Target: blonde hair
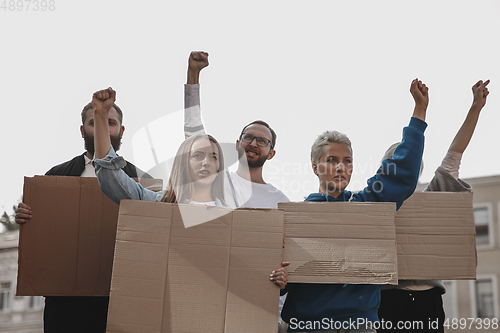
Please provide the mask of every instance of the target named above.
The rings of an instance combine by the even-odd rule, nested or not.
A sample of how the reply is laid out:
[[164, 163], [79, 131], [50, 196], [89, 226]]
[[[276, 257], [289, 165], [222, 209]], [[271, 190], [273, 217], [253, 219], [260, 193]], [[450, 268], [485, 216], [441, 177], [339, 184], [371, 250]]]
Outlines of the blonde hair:
[[386, 159], [394, 157], [393, 156], [393, 154], [398, 145], [402, 142], [397, 142], [393, 144], [387, 149], [382, 158], [381, 163]]
[[344, 134], [340, 132], [336, 131], [326, 131], [321, 134], [318, 137], [314, 142], [311, 148], [311, 162], [318, 163], [323, 153], [322, 147], [330, 143], [344, 144], [348, 146], [352, 155], [352, 150], [351, 143], [350, 139]]
[[194, 186], [190, 174], [189, 160], [192, 146], [195, 141], [202, 138], [208, 139], [216, 145], [219, 151], [218, 162], [218, 173], [211, 186], [211, 195], [213, 200], [219, 199], [223, 205], [225, 205], [224, 196], [224, 162], [223, 153], [221, 147], [215, 138], [207, 134], [196, 134], [185, 140], [180, 146], [177, 152], [173, 163], [167, 188], [161, 200], [162, 202], [175, 203], [182, 203], [188, 200], [193, 196]]

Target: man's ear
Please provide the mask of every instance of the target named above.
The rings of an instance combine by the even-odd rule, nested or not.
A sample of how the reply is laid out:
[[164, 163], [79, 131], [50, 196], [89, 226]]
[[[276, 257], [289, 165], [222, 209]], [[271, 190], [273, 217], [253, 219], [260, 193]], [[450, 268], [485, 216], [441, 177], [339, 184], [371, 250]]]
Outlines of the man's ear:
[[80, 128], [80, 130], [82, 138], [84, 138], [83, 127], [83, 125], [81, 125]]
[[238, 150], [239, 142], [239, 140], [236, 140], [236, 145], [235, 149]]
[[267, 158], [267, 160], [270, 160], [275, 156], [276, 152], [274, 149], [271, 149]]
[[312, 167], [314, 174], [318, 176], [317, 164], [313, 162], [312, 165]]
[[122, 124], [120, 132], [120, 139], [121, 139], [125, 130], [125, 128]]

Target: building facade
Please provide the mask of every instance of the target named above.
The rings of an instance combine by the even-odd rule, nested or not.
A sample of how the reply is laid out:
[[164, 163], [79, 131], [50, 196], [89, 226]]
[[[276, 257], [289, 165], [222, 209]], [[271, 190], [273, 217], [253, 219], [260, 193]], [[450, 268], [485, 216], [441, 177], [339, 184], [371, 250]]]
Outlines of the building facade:
[[43, 332], [43, 323], [42, 319], [43, 307], [43, 297], [39, 296], [15, 296], [17, 280], [18, 254], [18, 243], [19, 235], [18, 231], [10, 231], [12, 232], [0, 233], [0, 332], [5, 333], [38, 333]]

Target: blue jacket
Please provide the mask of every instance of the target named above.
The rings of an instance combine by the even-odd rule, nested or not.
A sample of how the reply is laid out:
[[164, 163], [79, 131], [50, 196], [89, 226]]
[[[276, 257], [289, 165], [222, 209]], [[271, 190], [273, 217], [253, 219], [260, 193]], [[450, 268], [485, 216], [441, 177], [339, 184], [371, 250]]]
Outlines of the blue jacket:
[[[362, 318], [368, 321], [378, 321], [377, 313], [380, 302], [380, 285], [317, 284], [289, 283], [282, 293], [288, 292], [281, 317], [288, 323], [300, 321], [321, 321], [326, 318], [342, 322]], [[305, 201], [313, 201], [342, 202], [346, 201], [365, 202], [395, 202], [398, 210], [403, 203], [415, 190], [418, 180], [424, 145], [424, 131], [428, 124], [416, 118], [412, 118], [408, 127], [404, 127], [402, 141], [393, 154], [393, 158], [384, 160], [374, 176], [367, 181], [367, 186], [361, 191], [355, 193], [345, 191], [335, 198], [326, 194], [316, 193], [310, 194]], [[308, 331], [303, 329], [294, 329], [292, 324], [287, 331]]]

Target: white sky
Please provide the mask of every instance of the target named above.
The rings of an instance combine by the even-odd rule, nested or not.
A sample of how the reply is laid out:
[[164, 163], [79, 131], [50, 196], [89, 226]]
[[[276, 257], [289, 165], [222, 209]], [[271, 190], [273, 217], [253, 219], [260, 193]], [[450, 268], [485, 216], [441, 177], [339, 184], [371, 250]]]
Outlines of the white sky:
[[[187, 58], [191, 50], [207, 50], [210, 54], [210, 65], [201, 75], [201, 99], [206, 128], [221, 142], [235, 142], [244, 124], [257, 119], [268, 121], [278, 134], [277, 156], [265, 166], [265, 178], [296, 202], [317, 189], [316, 178], [311, 171], [309, 159], [310, 147], [317, 135], [327, 129], [345, 132], [353, 141], [355, 169], [351, 189], [360, 189], [377, 168], [380, 158], [389, 145], [400, 140], [402, 128], [408, 123], [414, 105], [408, 88], [413, 77], [421, 78], [430, 88], [423, 181], [429, 181], [466, 115], [472, 100], [471, 86], [478, 80], [491, 79], [490, 93], [472, 141], [462, 160], [461, 178], [500, 174], [498, 148], [500, 60], [499, 36], [500, 28], [500, 1], [307, 1], [252, 2], [164, 1], [56, 1], [54, 11], [12, 11], [0, 9], [0, 27], [2, 43], [0, 85], [2, 100], [0, 136], [3, 178], [0, 184], [0, 213], [17, 203], [22, 194], [23, 177], [43, 174], [53, 166], [84, 152], [79, 129], [81, 111], [94, 91], [111, 86], [117, 91], [117, 103], [123, 110], [126, 129], [120, 154], [140, 167], [147, 164], [131, 147], [139, 145], [140, 129], [151, 123], [150, 132], [165, 141], [155, 146], [157, 153], [177, 145], [182, 138], [182, 120], [174, 121], [183, 106], [183, 85], [186, 79]], [[169, 124], [152, 130], [163, 121]]]

